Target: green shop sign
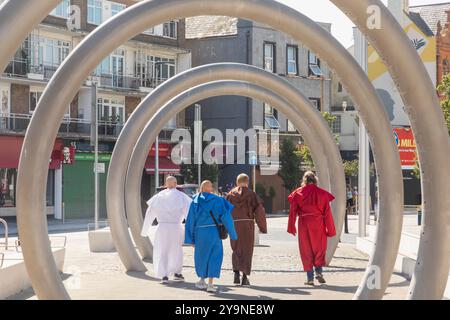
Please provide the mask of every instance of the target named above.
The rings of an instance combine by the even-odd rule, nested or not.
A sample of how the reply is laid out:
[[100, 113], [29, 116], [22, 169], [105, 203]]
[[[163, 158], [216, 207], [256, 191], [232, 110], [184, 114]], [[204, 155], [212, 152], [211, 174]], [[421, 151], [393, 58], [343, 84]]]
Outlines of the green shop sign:
[[[92, 153], [76, 153], [75, 156], [75, 160], [78, 161], [94, 161], [94, 154]], [[111, 159], [111, 154], [99, 154], [98, 157], [98, 161], [107, 162], [109, 162]]]

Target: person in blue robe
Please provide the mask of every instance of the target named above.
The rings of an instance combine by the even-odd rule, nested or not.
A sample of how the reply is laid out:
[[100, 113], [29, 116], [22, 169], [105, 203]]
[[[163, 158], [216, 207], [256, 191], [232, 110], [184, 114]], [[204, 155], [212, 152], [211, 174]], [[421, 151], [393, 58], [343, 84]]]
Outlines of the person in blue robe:
[[[210, 213], [211, 211], [217, 222], [224, 225], [228, 232], [231, 240], [237, 240], [237, 235], [231, 213], [234, 207], [227, 200], [212, 193], [214, 188], [210, 181], [205, 181], [201, 184], [200, 193], [195, 196], [190, 206], [189, 212], [186, 221], [185, 243], [194, 245], [194, 251], [195, 269], [200, 280], [196, 283], [196, 287], [200, 289], [205, 289], [209, 292], [216, 292], [217, 288], [213, 284], [214, 278], [220, 278], [221, 269], [223, 260], [223, 246], [218, 229]], [[208, 285], [204, 280], [208, 278]]]

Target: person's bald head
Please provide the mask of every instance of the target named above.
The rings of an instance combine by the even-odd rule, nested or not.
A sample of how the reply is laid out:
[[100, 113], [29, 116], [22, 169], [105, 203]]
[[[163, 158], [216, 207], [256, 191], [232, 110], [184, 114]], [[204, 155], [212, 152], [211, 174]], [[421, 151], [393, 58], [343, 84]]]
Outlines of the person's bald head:
[[211, 181], [207, 180], [206, 180], [202, 182], [200, 188], [200, 193], [212, 193], [213, 191], [213, 185]]
[[176, 178], [172, 176], [168, 176], [166, 179], [166, 180], [165, 184], [168, 189], [173, 189], [177, 187], [177, 180]]

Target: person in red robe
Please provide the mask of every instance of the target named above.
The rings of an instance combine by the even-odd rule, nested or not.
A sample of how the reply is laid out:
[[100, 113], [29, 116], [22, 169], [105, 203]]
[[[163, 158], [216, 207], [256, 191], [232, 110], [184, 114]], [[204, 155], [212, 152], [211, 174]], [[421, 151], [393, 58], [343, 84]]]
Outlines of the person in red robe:
[[332, 237], [336, 236], [336, 232], [331, 210], [330, 203], [335, 199], [333, 195], [317, 186], [318, 180], [313, 172], [306, 172], [303, 178], [302, 186], [289, 195], [290, 208], [287, 232], [295, 236], [297, 232], [296, 223], [298, 217], [298, 234], [300, 254], [304, 269], [307, 273], [307, 281], [305, 285], [314, 286], [314, 271], [315, 273], [315, 278], [322, 284], [326, 282], [323, 276], [323, 268], [326, 264], [325, 258], [327, 247], [327, 237]]

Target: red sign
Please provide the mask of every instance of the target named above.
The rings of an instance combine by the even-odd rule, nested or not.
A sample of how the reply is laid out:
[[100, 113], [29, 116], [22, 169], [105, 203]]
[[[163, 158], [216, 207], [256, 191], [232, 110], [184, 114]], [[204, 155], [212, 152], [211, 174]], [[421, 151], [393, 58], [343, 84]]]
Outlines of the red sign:
[[[159, 148], [158, 153], [159, 157], [170, 157], [172, 149], [172, 147], [170, 144], [166, 143], [159, 143]], [[149, 153], [150, 158], [151, 157], [155, 157], [156, 155], [156, 148], [154, 143]]]
[[413, 131], [409, 128], [394, 128], [394, 138], [399, 150], [402, 168], [405, 169], [413, 169], [416, 165], [417, 155], [416, 151], [417, 151], [415, 140], [413, 135]]

